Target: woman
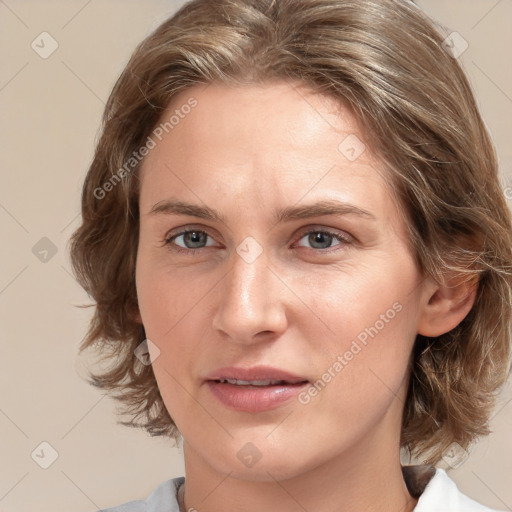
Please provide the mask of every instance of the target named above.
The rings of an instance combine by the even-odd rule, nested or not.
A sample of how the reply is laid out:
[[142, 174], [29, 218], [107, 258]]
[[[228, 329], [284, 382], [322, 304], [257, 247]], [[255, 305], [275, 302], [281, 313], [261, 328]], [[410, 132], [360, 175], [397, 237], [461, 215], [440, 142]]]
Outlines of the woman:
[[[496, 395], [510, 373], [512, 227], [510, 215], [498, 181], [496, 155], [463, 72], [432, 24], [413, 2], [405, 0], [196, 0], [188, 3], [140, 44], [113, 89], [105, 111], [103, 132], [83, 189], [82, 224], [73, 236], [72, 257], [76, 276], [98, 305], [82, 349], [95, 345], [114, 364], [107, 372], [92, 376], [92, 384], [111, 391], [133, 417], [127, 424], [183, 441], [186, 476], [162, 483], [150, 497], [108, 510], [117, 511], [300, 511], [490, 511], [460, 492], [437, 462], [464, 452], [476, 438], [486, 434]], [[408, 452], [422, 464], [401, 466], [400, 450]]]

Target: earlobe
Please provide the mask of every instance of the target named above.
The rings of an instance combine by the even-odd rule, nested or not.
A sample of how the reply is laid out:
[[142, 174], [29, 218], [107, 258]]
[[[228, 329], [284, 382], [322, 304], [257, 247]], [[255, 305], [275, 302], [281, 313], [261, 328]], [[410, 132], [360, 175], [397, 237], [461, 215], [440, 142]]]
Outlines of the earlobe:
[[438, 283], [430, 289], [426, 296], [425, 304], [423, 306], [423, 311], [418, 324], [418, 334], [428, 337], [436, 337], [446, 333], [455, 328], [467, 315], [473, 306], [475, 301], [478, 288], [478, 279], [476, 275], [473, 279], [461, 278], [449, 279], [443, 284]]

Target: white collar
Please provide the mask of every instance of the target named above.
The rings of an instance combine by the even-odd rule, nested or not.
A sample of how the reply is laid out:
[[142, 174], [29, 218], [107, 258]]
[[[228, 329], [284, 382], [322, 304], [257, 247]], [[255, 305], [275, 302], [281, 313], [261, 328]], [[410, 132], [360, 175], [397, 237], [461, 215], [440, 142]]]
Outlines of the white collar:
[[[411, 483], [417, 477], [416, 485], [423, 489], [413, 512], [500, 512], [495, 509], [491, 509], [473, 500], [461, 492], [454, 481], [450, 478], [444, 469], [434, 467], [430, 473], [425, 470], [425, 466], [408, 466], [408, 475], [404, 474], [408, 487]], [[161, 512], [165, 510], [171, 512], [178, 512], [179, 510], [176, 494], [179, 487], [186, 480], [183, 476], [162, 482], [145, 501], [147, 512]]]
[[420, 496], [414, 512], [498, 512], [479, 503], [470, 498], [459, 490], [456, 484], [448, 475], [444, 469], [436, 468], [434, 476], [428, 482], [423, 492]]

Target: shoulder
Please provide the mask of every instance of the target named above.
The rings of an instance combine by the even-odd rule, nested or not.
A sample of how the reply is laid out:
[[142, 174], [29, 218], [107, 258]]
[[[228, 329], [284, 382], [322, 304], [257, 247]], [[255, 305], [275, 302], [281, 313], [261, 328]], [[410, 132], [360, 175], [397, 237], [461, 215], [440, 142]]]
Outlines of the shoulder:
[[173, 478], [162, 483], [144, 500], [135, 500], [110, 508], [100, 510], [96, 512], [160, 512], [163, 510], [170, 512], [179, 512], [179, 508], [176, 496], [177, 490], [184, 481], [184, 477]]
[[484, 506], [461, 492], [454, 481], [449, 477], [445, 470], [437, 468], [421, 494], [414, 512], [500, 512], [485, 506]]

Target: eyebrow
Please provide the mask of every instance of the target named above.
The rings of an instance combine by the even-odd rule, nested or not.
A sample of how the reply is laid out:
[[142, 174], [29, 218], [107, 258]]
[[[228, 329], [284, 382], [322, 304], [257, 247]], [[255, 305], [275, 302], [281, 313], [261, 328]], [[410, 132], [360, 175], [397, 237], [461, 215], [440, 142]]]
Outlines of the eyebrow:
[[[373, 214], [354, 205], [336, 200], [327, 199], [316, 202], [312, 204], [299, 206], [292, 206], [276, 210], [272, 213], [276, 223], [303, 219], [320, 216], [335, 215], [351, 215], [366, 218], [373, 220], [377, 220]], [[192, 216], [207, 220], [225, 223], [227, 219], [215, 210], [206, 206], [202, 206], [189, 203], [182, 201], [164, 200], [155, 204], [147, 214], [152, 216], [157, 214], [174, 215], [183, 215]]]

